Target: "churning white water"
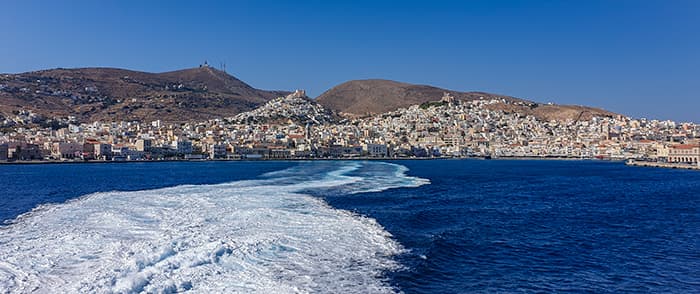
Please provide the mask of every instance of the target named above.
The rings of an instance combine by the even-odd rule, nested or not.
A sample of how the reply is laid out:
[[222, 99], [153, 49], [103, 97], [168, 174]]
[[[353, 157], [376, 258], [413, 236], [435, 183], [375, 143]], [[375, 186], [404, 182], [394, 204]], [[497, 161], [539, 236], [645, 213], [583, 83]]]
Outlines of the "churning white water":
[[323, 201], [302, 192], [317, 189], [341, 189], [346, 194], [422, 185], [428, 181], [406, 176], [404, 166], [377, 162], [335, 162], [319, 166], [312, 163], [303, 163], [294, 168], [264, 175], [261, 179], [214, 185], [188, 185], [147, 191], [94, 193], [62, 204], [43, 205], [17, 218], [12, 224], [0, 228], [0, 292], [16, 293], [33, 292], [58, 293], [168, 293], [186, 291], [202, 293], [296, 293], [317, 292], [340, 293], [372, 293], [395, 292], [383, 277], [384, 272], [399, 269], [392, 257], [404, 250], [374, 219], [330, 207]]

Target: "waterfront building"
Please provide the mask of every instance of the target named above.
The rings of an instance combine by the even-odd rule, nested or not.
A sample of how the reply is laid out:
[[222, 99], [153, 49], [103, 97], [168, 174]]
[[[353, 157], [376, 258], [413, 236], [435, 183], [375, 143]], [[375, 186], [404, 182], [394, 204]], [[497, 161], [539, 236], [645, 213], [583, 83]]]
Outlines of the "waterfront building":
[[116, 144], [111, 146], [111, 154], [114, 156], [122, 156], [126, 157], [129, 151], [129, 148], [126, 146], [120, 144]]
[[93, 146], [95, 157], [97, 159], [105, 160], [109, 160], [111, 158], [112, 154], [112, 145], [110, 144], [104, 143], [100, 143]]
[[8, 144], [0, 144], [0, 161], [6, 161], [8, 158]]
[[270, 148], [269, 153], [269, 158], [276, 159], [286, 159], [291, 157], [291, 150], [284, 148]]
[[191, 154], [193, 150], [193, 146], [191, 141], [182, 140], [178, 140], [173, 142], [173, 146], [176, 151], [177, 154], [181, 154], [185, 155], [187, 154]]
[[227, 154], [227, 145], [225, 144], [213, 144], [210, 149], [210, 153], [209, 155], [211, 159], [217, 159], [226, 158]]
[[152, 144], [152, 140], [150, 139], [138, 139], [135, 144], [136, 148], [137, 151], [146, 152], [150, 151]]
[[53, 144], [51, 152], [52, 156], [56, 158], [68, 159], [72, 159], [78, 157], [82, 154], [83, 150], [83, 144], [71, 142], [58, 142]]
[[668, 162], [675, 163], [679, 163], [698, 164], [700, 161], [700, 145], [694, 144], [680, 144], [676, 145], [672, 145], [669, 149]]
[[386, 157], [388, 154], [388, 149], [386, 145], [384, 144], [365, 144], [363, 147], [363, 151], [367, 152], [367, 154], [371, 157]]
[[35, 144], [31, 144], [23, 142], [9, 142], [8, 145], [8, 160], [38, 160], [42, 159], [42, 155], [41, 148]]
[[82, 155], [83, 159], [89, 160], [92, 159], [96, 159], [95, 154], [95, 146], [100, 144], [99, 143], [99, 142], [92, 140], [86, 140], [83, 144], [83, 148]]

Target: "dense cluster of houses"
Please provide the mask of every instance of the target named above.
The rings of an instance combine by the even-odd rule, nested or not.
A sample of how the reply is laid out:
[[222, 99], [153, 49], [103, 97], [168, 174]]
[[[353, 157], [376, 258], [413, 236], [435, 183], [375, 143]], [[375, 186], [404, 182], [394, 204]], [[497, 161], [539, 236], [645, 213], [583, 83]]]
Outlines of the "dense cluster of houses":
[[447, 93], [439, 102], [413, 106], [374, 116], [354, 119], [341, 119], [306, 97], [302, 91], [273, 100], [255, 110], [232, 117], [199, 122], [170, 124], [157, 120], [149, 122], [104, 122], [78, 123], [68, 119], [60, 127], [28, 125], [33, 121], [31, 112], [23, 112], [10, 119], [15, 123], [10, 131], [0, 132], [0, 161], [45, 160], [109, 160], [114, 161], [180, 159], [280, 159], [303, 158], [364, 158], [461, 157], [540, 157], [626, 159], [681, 163], [698, 163], [700, 159], [700, 126], [694, 124], [621, 117], [594, 117], [589, 120], [543, 121], [532, 116], [495, 110], [487, 106], [502, 103], [520, 103], [496, 99], [489, 100], [457, 101]]

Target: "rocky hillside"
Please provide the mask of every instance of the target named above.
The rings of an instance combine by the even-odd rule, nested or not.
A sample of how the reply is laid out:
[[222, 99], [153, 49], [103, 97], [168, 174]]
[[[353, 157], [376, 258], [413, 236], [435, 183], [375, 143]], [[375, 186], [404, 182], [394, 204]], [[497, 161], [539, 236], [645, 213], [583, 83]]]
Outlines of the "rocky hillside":
[[518, 113], [533, 116], [542, 121], [548, 121], [555, 120], [560, 121], [575, 120], [589, 120], [594, 117], [613, 117], [619, 114], [602, 109], [584, 106], [572, 105], [540, 104], [535, 103], [527, 104], [522, 104], [518, 103], [512, 104], [504, 104], [500, 103], [498, 104], [487, 105], [486, 108], [493, 110], [501, 110], [508, 113]]
[[267, 91], [256, 89], [236, 78], [221, 71], [205, 65], [201, 67], [163, 73], [151, 73], [109, 68], [56, 69], [16, 74], [0, 75], [0, 115], [8, 116], [22, 110], [28, 110], [46, 118], [57, 117], [74, 116], [80, 121], [89, 121], [102, 120], [108, 121], [137, 120], [145, 121], [158, 119], [175, 122], [180, 121], [202, 120], [230, 116], [253, 109], [275, 98], [289, 94], [284, 91]]
[[434, 101], [439, 101], [444, 94], [448, 93], [458, 101], [468, 101], [481, 99], [488, 100], [501, 100], [508, 102], [489, 105], [491, 109], [532, 115], [541, 120], [564, 120], [589, 119], [594, 116], [611, 116], [616, 114], [600, 109], [582, 106], [558, 105], [545, 105], [509, 96], [480, 92], [458, 92], [425, 85], [416, 85], [386, 80], [374, 80], [356, 80], [343, 83], [323, 93], [315, 100], [326, 107], [347, 116], [362, 116], [382, 113]]

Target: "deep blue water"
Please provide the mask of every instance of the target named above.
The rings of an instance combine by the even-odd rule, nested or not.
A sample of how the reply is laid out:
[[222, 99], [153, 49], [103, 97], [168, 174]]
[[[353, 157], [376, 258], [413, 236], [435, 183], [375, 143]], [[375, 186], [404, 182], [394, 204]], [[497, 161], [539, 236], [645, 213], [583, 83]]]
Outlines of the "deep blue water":
[[[352, 211], [375, 219], [409, 251], [395, 258], [404, 266], [403, 270], [386, 274], [393, 286], [406, 293], [523, 292], [700, 292], [700, 172], [694, 171], [627, 167], [619, 163], [590, 161], [482, 160], [395, 161], [409, 168], [409, 175], [429, 179], [432, 183], [415, 188], [401, 188], [372, 193], [348, 194], [341, 190], [317, 189], [309, 192], [337, 208]], [[166, 163], [27, 165], [1, 165], [0, 173], [0, 220], [9, 221], [42, 203], [58, 203], [94, 192], [120, 190], [142, 190], [186, 184], [210, 184], [257, 178], [261, 174], [296, 166], [299, 162], [170, 162]]]

